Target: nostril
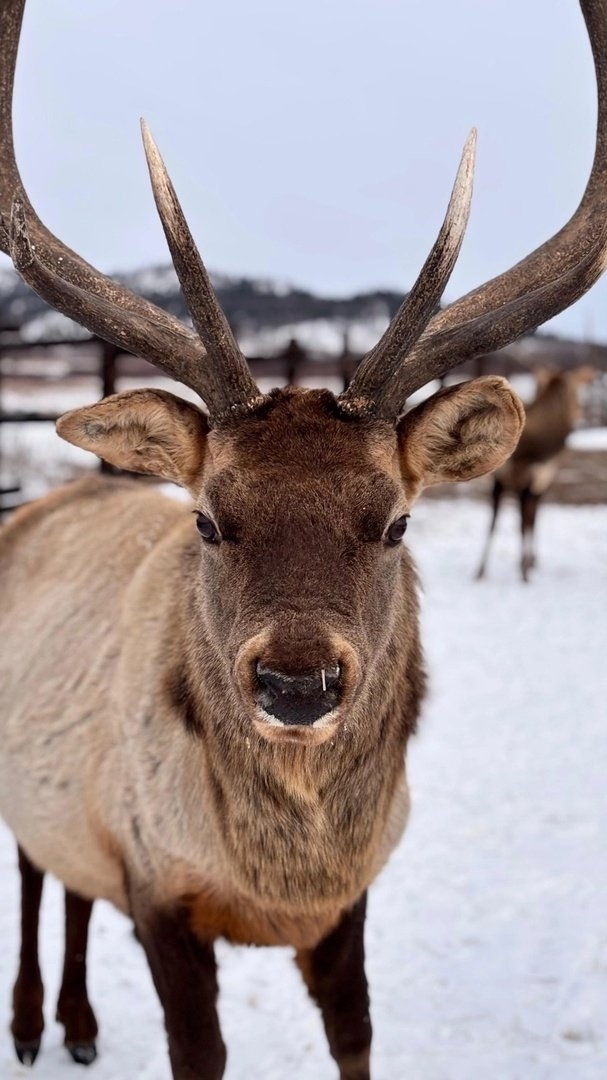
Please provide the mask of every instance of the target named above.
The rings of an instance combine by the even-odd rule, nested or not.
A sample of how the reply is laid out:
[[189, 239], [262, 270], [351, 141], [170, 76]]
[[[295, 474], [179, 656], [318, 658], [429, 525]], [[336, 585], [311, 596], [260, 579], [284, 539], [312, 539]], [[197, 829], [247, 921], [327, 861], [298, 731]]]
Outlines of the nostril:
[[259, 683], [264, 687], [277, 693], [286, 693], [290, 689], [294, 689], [294, 685], [297, 679], [284, 673], [276, 671], [258, 660], [255, 666], [256, 676]]
[[255, 664], [255, 672], [258, 689], [257, 698], [258, 703], [266, 712], [287, 724], [310, 724], [335, 708], [339, 701], [342, 672], [341, 666], [337, 663], [303, 674], [294, 675], [278, 671], [257, 660]]
[[284, 672], [279, 672], [265, 665], [261, 661], [257, 661], [255, 668], [257, 680], [262, 685], [280, 694], [296, 693], [303, 695], [322, 693], [337, 686], [341, 678], [341, 668], [339, 664], [332, 665], [303, 675], [291, 675]]

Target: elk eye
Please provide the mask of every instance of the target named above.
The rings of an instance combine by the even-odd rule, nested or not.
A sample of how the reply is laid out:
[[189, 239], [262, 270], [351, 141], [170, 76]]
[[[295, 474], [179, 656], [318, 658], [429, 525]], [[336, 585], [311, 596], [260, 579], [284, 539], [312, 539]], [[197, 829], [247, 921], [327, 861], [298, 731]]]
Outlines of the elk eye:
[[386, 539], [389, 545], [395, 546], [401, 541], [406, 531], [409, 517], [409, 515], [404, 515], [391, 524], [386, 533]]
[[203, 540], [209, 543], [217, 543], [219, 540], [219, 533], [213, 521], [207, 516], [199, 512], [196, 515], [196, 525], [199, 533]]

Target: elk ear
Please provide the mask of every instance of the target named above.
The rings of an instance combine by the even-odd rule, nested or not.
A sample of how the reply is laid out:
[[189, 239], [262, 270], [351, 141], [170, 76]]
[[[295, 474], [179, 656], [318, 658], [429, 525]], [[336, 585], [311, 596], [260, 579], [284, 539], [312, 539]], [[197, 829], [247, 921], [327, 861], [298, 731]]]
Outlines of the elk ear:
[[484, 377], [440, 391], [412, 410], [399, 422], [398, 429], [402, 473], [415, 498], [423, 487], [439, 483], [468, 480], [493, 471], [507, 459], [515, 448], [521, 433], [525, 416], [522, 403], [505, 379], [498, 377]]
[[113, 395], [92, 406], [72, 410], [60, 417], [57, 423], [57, 432], [63, 439], [95, 454], [119, 468], [158, 476], [187, 488], [194, 482], [202, 467], [209, 424], [206, 415], [197, 407], [170, 393], [161, 390], [141, 389]]

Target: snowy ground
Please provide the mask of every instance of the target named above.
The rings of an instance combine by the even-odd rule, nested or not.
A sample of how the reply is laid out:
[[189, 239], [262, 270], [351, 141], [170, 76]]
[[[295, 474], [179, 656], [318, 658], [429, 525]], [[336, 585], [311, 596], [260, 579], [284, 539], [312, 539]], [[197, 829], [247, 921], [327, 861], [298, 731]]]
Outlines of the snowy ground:
[[607, 449], [607, 427], [595, 427], [591, 428], [582, 429], [572, 432], [567, 441], [567, 445], [573, 449], [586, 450], [603, 450]]
[[[421, 729], [409, 752], [414, 811], [405, 840], [371, 893], [367, 938], [374, 1027], [373, 1080], [602, 1080], [607, 1074], [607, 621], [607, 517], [602, 509], [544, 506], [540, 513], [540, 567], [533, 583], [523, 587], [517, 579], [518, 534], [513, 510], [504, 514], [487, 582], [471, 582], [486, 523], [487, 508], [465, 500], [421, 503], [411, 520], [410, 536], [424, 579], [424, 629], [433, 687]], [[308, 1002], [287, 951], [222, 948], [220, 954], [222, 1023], [229, 1050], [227, 1080], [330, 1080], [336, 1075], [314, 1007]], [[159, 1011], [141, 953], [125, 919], [100, 903], [93, 917], [90, 992], [101, 1024], [100, 1057], [89, 1074], [96, 1080], [166, 1080], [169, 1076]], [[2, 829], [0, 840], [0, 1077], [5, 1080], [27, 1075], [14, 1058], [8, 1033], [10, 988], [17, 945], [17, 882], [13, 844]], [[47, 985], [47, 1031], [34, 1075], [40, 1080], [60, 1080], [80, 1074], [61, 1048], [61, 1032], [52, 1019], [60, 966], [61, 920], [59, 888], [50, 882], [43, 914], [43, 967]]]

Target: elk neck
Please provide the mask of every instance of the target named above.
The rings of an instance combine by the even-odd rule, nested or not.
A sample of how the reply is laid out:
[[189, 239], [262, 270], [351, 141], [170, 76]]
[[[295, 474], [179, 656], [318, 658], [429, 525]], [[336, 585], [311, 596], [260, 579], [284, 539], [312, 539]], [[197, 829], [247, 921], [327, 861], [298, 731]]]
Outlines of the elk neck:
[[[319, 746], [270, 743], [256, 731], [237, 694], [223, 646], [210, 634], [199, 598], [200, 582], [196, 545], [186, 540], [179, 551], [172, 543], [166, 556], [182, 566], [181, 587], [164, 610], [165, 627], [157, 626], [158, 641], [171, 643], [155, 692], [164, 707], [130, 711], [141, 727], [136, 742], [140, 761], [142, 737], [157, 759], [160, 741], [165, 774], [171, 777], [169, 788], [179, 787], [180, 820], [187, 832], [188, 860], [196, 861], [197, 835], [208, 847], [210, 830], [239, 892], [273, 908], [311, 911], [328, 903], [351, 901], [372, 879], [399, 838], [409, 809], [404, 770], [406, 743], [415, 726], [426, 683], [419, 640], [416, 574], [407, 552], [403, 549], [399, 603], [386, 645], [374, 659], [355, 702], [332, 739]], [[161, 572], [166, 572], [166, 557], [160, 555]]]

